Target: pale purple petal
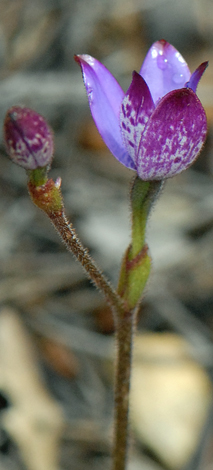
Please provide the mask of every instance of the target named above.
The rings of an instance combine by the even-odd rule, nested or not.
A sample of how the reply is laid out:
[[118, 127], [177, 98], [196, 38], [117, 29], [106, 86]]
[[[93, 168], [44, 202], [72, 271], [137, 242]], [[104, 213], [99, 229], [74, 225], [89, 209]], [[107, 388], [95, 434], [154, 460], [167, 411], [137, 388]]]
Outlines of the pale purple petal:
[[133, 80], [123, 100], [121, 107], [120, 121], [121, 131], [126, 148], [133, 161], [136, 161], [140, 139], [151, 114], [155, 108], [148, 86], [144, 80], [137, 72], [133, 72]]
[[187, 64], [179, 52], [170, 44], [163, 40], [153, 43], [145, 58], [140, 71], [140, 75], [144, 78], [150, 90], [154, 103], [155, 103], [170, 91], [184, 87], [185, 83], [189, 81], [191, 74]]
[[88, 55], [79, 55], [74, 58], [80, 65], [82, 69], [82, 73], [92, 115], [98, 129], [104, 141], [114, 156], [123, 164], [128, 168], [135, 169], [135, 166], [131, 158], [126, 150], [121, 136], [119, 120], [121, 103], [124, 96], [124, 92], [116, 80], [106, 67], [99, 62], [99, 61]]
[[208, 61], [204, 62], [195, 70], [191, 76], [190, 80], [186, 83], [187, 88], [191, 88], [196, 94], [196, 91], [198, 83], [200, 80], [208, 65]]
[[141, 140], [137, 166], [137, 171], [140, 178], [144, 180], [158, 180], [174, 176], [184, 170], [191, 165], [198, 155], [205, 141], [207, 129], [207, 125], [205, 112], [199, 100], [194, 92], [189, 87], [171, 92], [161, 100], [151, 117]]

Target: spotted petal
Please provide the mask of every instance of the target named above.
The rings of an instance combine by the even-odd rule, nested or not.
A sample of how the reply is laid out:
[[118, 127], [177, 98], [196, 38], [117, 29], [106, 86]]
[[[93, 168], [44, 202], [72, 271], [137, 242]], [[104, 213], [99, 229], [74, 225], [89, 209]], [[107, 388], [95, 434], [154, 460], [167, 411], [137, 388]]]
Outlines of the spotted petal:
[[133, 79], [131, 84], [123, 100], [121, 108], [120, 122], [121, 126], [121, 131], [125, 145], [127, 149], [129, 154], [134, 162], [136, 162], [138, 150], [139, 145], [141, 137], [149, 118], [155, 107], [148, 87], [144, 80], [137, 72], [133, 72]]
[[146, 180], [158, 180], [174, 176], [184, 170], [191, 165], [198, 155], [202, 147], [205, 140], [207, 129], [207, 125], [205, 112], [199, 100], [194, 92], [189, 88], [172, 91], [161, 100], [150, 118], [140, 143], [140, 147], [137, 164], [137, 171], [141, 179]]
[[190, 78], [189, 82], [185, 85], [190, 88], [196, 93], [196, 88], [197, 90], [198, 83], [200, 80], [208, 65], [208, 61], [201, 63], [200, 65], [193, 73]]
[[151, 92], [152, 97], [155, 103], [170, 91], [184, 87], [185, 83], [189, 81], [191, 74], [187, 64], [179, 52], [170, 44], [163, 40], [153, 43], [145, 58], [140, 71], [140, 75], [144, 78]]
[[82, 69], [82, 73], [92, 115], [98, 129], [104, 141], [114, 156], [123, 164], [128, 168], [135, 169], [135, 166], [124, 146], [120, 130], [119, 118], [121, 103], [124, 97], [124, 93], [117, 81], [105, 66], [100, 63], [99, 61], [88, 55], [79, 55], [74, 58], [80, 65]]

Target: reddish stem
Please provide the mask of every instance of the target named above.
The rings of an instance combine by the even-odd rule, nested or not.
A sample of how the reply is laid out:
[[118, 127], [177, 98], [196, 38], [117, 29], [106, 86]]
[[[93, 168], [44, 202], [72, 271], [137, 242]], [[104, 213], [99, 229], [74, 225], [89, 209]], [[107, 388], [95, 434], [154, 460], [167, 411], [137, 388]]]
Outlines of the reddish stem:
[[110, 305], [115, 315], [115, 324], [119, 316], [123, 315], [124, 311], [124, 308], [122, 300], [112, 287], [110, 283], [99, 269], [92, 258], [90, 256], [87, 249], [83, 247], [83, 246], [78, 238], [74, 228], [72, 226], [68, 221], [63, 211], [47, 214], [58, 233], [65, 244], [68, 250], [68, 251], [72, 252], [75, 257], [79, 261], [89, 277], [93, 282], [96, 286], [99, 289], [103, 292], [107, 301]]
[[115, 399], [114, 422], [114, 438], [113, 461], [113, 470], [125, 470], [126, 466], [128, 447], [129, 416], [129, 404], [130, 384], [131, 374], [132, 352], [133, 340], [135, 323], [134, 319], [137, 314], [130, 312], [121, 319], [119, 319], [116, 332], [117, 348], [117, 358], [115, 374]]

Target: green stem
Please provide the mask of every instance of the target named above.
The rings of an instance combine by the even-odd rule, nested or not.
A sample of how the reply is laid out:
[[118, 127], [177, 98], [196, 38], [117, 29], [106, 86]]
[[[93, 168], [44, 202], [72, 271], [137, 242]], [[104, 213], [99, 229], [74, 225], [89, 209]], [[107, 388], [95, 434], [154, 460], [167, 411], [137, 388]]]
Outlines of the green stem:
[[133, 184], [131, 191], [132, 215], [132, 237], [131, 254], [131, 258], [134, 259], [141, 250], [145, 243], [145, 237], [147, 218], [147, 205], [145, 200], [150, 186], [150, 182], [143, 182], [137, 177], [136, 177]]
[[134, 179], [130, 193], [132, 210], [132, 234], [131, 255], [131, 259], [134, 259], [143, 248], [145, 244], [145, 239], [147, 220], [151, 209], [162, 187], [162, 181], [142, 181], [137, 175]]
[[47, 181], [47, 179], [48, 167], [39, 167], [34, 170], [27, 170], [28, 180], [28, 182], [36, 187], [38, 187], [44, 185]]

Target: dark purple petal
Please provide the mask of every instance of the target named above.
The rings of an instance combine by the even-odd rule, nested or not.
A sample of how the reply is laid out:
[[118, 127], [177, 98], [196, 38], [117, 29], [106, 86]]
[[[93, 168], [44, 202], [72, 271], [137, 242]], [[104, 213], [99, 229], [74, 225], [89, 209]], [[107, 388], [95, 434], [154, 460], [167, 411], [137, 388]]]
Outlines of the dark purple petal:
[[14, 106], [9, 109], [6, 115], [4, 123], [4, 138], [7, 151], [11, 159], [16, 163], [28, 170], [28, 169], [33, 170], [37, 168], [46, 166], [51, 162], [53, 154], [53, 137], [52, 132], [45, 119], [39, 114], [32, 109], [18, 106]]
[[194, 92], [189, 88], [182, 88], [184, 89], [172, 91], [161, 100], [150, 118], [140, 143], [140, 147], [137, 164], [137, 171], [140, 178], [144, 180], [158, 180], [174, 176], [184, 170], [191, 165], [198, 155], [205, 141], [207, 129], [207, 124], [205, 112], [199, 100]]
[[140, 74], [146, 82], [150, 90], [154, 103], [155, 103], [170, 91], [184, 87], [185, 83], [189, 81], [191, 74], [187, 64], [179, 52], [170, 44], [164, 40], [159, 41], [154, 43], [148, 52], [140, 70]]
[[200, 80], [208, 65], [208, 61], [204, 62], [195, 70], [191, 76], [190, 80], [186, 83], [187, 88], [191, 88], [196, 94], [196, 91], [198, 83]]
[[97, 60], [88, 55], [79, 55], [74, 58], [81, 66], [85, 86], [92, 115], [96, 125], [104, 141], [114, 156], [123, 164], [128, 168], [135, 169], [134, 163], [128, 154], [124, 146], [120, 130], [119, 120], [121, 103], [125, 94], [116, 80], [106, 67]]
[[132, 82], [122, 102], [121, 109], [120, 120], [121, 130], [126, 149], [134, 162], [136, 162], [139, 144], [143, 132], [151, 114], [155, 108], [148, 86], [144, 80], [137, 72], [133, 72], [133, 77]]

